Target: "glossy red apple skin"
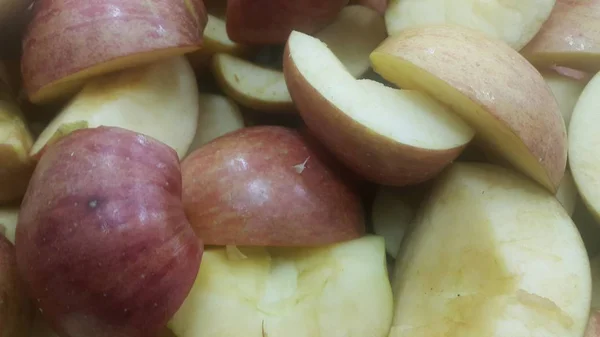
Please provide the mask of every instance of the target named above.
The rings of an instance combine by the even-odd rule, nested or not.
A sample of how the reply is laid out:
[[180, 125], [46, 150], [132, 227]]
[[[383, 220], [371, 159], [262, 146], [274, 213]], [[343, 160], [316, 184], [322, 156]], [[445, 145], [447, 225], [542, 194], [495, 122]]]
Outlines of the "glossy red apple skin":
[[190, 7], [186, 6], [186, 1], [156, 0], [36, 0], [33, 10], [33, 16], [26, 30], [22, 45], [23, 52], [21, 66], [24, 88], [30, 96], [49, 84], [71, 75], [100, 64], [117, 59], [138, 54], [145, 54], [173, 48], [199, 48], [202, 44], [203, 31], [207, 22], [207, 14], [202, 0], [189, 0]]
[[29, 337], [30, 328], [33, 322], [34, 312], [33, 307], [28, 297], [24, 287], [18, 275], [15, 251], [14, 246], [7, 238], [0, 234], [0, 337]]
[[348, 4], [349, 0], [228, 0], [226, 15], [227, 32], [231, 40], [241, 43], [254, 44], [280, 44], [285, 42], [292, 30], [300, 31], [311, 35], [334, 21], [341, 9]]
[[356, 189], [338, 174], [336, 170], [322, 161], [316, 149], [295, 130], [278, 126], [257, 126], [241, 129], [216, 139], [195, 151], [183, 161], [182, 168], [184, 189], [183, 198], [186, 214], [198, 236], [208, 245], [287, 246], [314, 246], [349, 240], [362, 236], [365, 231], [362, 205]]
[[151, 138], [124, 129], [111, 127], [76, 130], [48, 148], [39, 161], [22, 204], [16, 234], [16, 249], [19, 271], [30, 292], [50, 324], [63, 337], [104, 337], [115, 336], [142, 337], [155, 336], [180, 306], [190, 290], [198, 271], [203, 248], [186, 219], [181, 200], [181, 175], [178, 157], [173, 149]]

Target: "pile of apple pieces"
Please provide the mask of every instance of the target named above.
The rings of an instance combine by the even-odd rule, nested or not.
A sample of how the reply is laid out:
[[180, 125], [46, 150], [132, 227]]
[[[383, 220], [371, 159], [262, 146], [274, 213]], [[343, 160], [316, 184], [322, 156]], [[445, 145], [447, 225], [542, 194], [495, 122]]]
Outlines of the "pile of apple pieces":
[[[27, 16], [20, 58], [0, 65], [0, 231], [0, 336], [35, 337], [174, 336], [376, 336], [488, 335], [599, 336], [600, 280], [600, 196], [596, 193], [600, 173], [595, 116], [600, 80], [592, 75], [600, 69], [595, 21], [600, 15], [600, 1], [545, 0], [504, 9], [503, 2], [456, 1], [457, 10], [443, 9], [442, 0], [412, 1], [296, 1], [296, 5], [271, 0], [187, 1], [125, 1], [121, 4], [38, 0]], [[0, 25], [11, 16], [0, 11]]]

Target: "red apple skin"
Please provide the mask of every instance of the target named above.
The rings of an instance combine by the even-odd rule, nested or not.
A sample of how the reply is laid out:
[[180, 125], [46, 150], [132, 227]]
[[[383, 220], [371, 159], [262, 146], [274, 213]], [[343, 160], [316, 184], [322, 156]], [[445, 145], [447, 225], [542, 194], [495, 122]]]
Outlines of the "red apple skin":
[[11, 242], [0, 233], [0, 337], [28, 337], [35, 313], [21, 280], [18, 275], [15, 251], [15, 249]]
[[292, 31], [296, 30], [311, 35], [334, 21], [342, 8], [348, 4], [349, 0], [227, 0], [226, 22], [227, 32], [231, 40], [239, 43], [254, 44], [280, 44], [285, 42]]
[[[278, 126], [258, 126], [241, 129], [218, 138], [195, 151], [182, 162], [182, 169], [184, 186], [183, 199], [187, 216], [198, 236], [208, 245], [287, 246], [315, 246], [359, 238], [365, 231], [363, 211], [359, 196], [355, 189], [332, 168], [324, 163], [313, 146], [294, 130]], [[297, 166], [307, 161], [303, 171]]]
[[[207, 14], [202, 0], [189, 0], [190, 7], [186, 7], [186, 1], [156, 0], [36, 0], [33, 10], [33, 17], [27, 28], [23, 41], [21, 68], [25, 91], [30, 96], [45, 86], [68, 76], [100, 64], [120, 58], [137, 54], [145, 54], [173, 48], [186, 48], [201, 47], [203, 34], [207, 21]], [[107, 69], [106, 72], [121, 69]]]
[[156, 336], [180, 306], [190, 290], [198, 271], [203, 248], [186, 219], [181, 199], [182, 182], [178, 157], [173, 149], [149, 137], [116, 127], [100, 127], [75, 131], [48, 148], [39, 161], [22, 204], [16, 234], [16, 255], [20, 274], [47, 321], [61, 336], [68, 337], [141, 337]]
[[592, 308], [591, 310], [587, 328], [584, 337], [600, 337], [600, 309], [596, 308]]

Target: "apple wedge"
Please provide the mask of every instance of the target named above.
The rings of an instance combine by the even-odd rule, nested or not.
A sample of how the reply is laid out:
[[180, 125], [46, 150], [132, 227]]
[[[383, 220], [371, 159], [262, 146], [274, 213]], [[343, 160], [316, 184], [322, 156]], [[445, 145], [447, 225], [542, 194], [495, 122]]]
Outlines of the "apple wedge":
[[482, 32], [488, 37], [502, 40], [516, 50], [523, 48], [538, 32], [550, 15], [557, 0], [518, 1], [508, 0], [483, 1], [477, 0], [453, 0], [449, 3], [445, 0], [395, 0], [390, 2], [385, 16], [388, 33], [393, 35], [407, 29], [432, 25], [446, 24], [457, 25]]
[[195, 150], [216, 138], [244, 127], [244, 118], [238, 106], [230, 99], [224, 96], [213, 94], [201, 93], [199, 96], [199, 113], [198, 124], [196, 134], [188, 151], [188, 155]]
[[202, 33], [207, 21], [206, 13], [202, 0], [171, 1], [167, 0], [148, 0], [144, 1], [124, 0], [117, 2], [110, 0], [85, 1], [39, 0], [35, 2], [33, 16], [23, 41], [22, 71], [25, 88], [30, 100], [35, 103], [44, 103], [73, 93], [92, 77], [145, 64], [195, 51], [202, 46]]
[[589, 80], [585, 78], [579, 79], [562, 75], [556, 71], [547, 70], [541, 72], [544, 79], [550, 88], [559, 106], [560, 111], [565, 123], [567, 130], [569, 126], [572, 113], [581, 93]]
[[[221, 54], [214, 57], [213, 64], [213, 69], [218, 82], [223, 90], [242, 105], [254, 109], [264, 111], [286, 111], [293, 110], [294, 106], [287, 87], [283, 73], [277, 70], [264, 67], [236, 57]], [[317, 33], [316, 37], [323, 41], [343, 63], [352, 76], [359, 77], [365, 73], [370, 67], [369, 55], [386, 36], [384, 19], [374, 10], [358, 5], [344, 7], [333, 23]]]
[[447, 170], [437, 181], [431, 196], [420, 211], [414, 229], [406, 239], [397, 261], [394, 274], [395, 314], [389, 337], [456, 336], [519, 336], [578, 337], [583, 335], [588, 319], [591, 296], [591, 279], [589, 262], [581, 237], [572, 221], [553, 195], [527, 178], [513, 171], [487, 164], [457, 163]]
[[181, 159], [186, 154], [196, 132], [199, 112], [199, 104], [198, 91], [194, 72], [185, 57], [178, 56], [147, 65], [105, 75], [89, 82], [50, 123], [37, 139], [30, 151], [31, 156], [39, 158], [46, 146], [56, 141], [61, 137], [78, 128], [94, 128], [100, 126], [113, 126], [127, 129], [150, 136], [174, 148]]
[[284, 60], [284, 73], [289, 90], [299, 112], [309, 129], [347, 166], [373, 182], [383, 185], [400, 185], [414, 184], [430, 179], [457, 157], [473, 137], [474, 131], [446, 107], [424, 94], [414, 91], [392, 89], [372, 80], [356, 80], [327, 46], [318, 39], [299, 32], [293, 32], [287, 43]]
[[405, 232], [407, 232], [416, 212], [413, 206], [406, 201], [407, 197], [402, 189], [384, 186], [379, 186], [377, 190], [371, 211], [372, 213], [371, 217], [374, 233], [385, 238], [386, 252], [395, 259], [398, 255]]
[[582, 199], [596, 219], [600, 221], [600, 148], [596, 145], [600, 143], [600, 134], [597, 127], [600, 123], [600, 114], [598, 114], [600, 107], [600, 98], [596, 97], [600, 94], [600, 75], [596, 74], [584, 89], [574, 109], [569, 129], [569, 165], [579, 192]]
[[545, 67], [556, 65], [593, 72], [600, 70], [600, 28], [596, 25], [600, 17], [600, 0], [579, 1], [575, 0], [556, 0], [556, 4], [549, 18], [535, 37], [521, 52], [530, 62], [539, 67]]
[[511, 163], [519, 170], [551, 191], [555, 193], [564, 174], [567, 157], [566, 129], [557, 103], [550, 89], [539, 72], [514, 50], [501, 41], [489, 39], [484, 34], [458, 26], [438, 25], [405, 30], [387, 39], [371, 54], [371, 60], [375, 71], [388, 80], [402, 88], [420, 90], [448, 105], [476, 130], [480, 145]]
[[231, 255], [223, 248], [206, 250], [199, 274], [189, 296], [168, 325], [178, 337], [209, 337], [232, 336], [262, 337], [269, 336], [304, 337], [308, 336], [387, 337], [392, 317], [392, 295], [387, 273], [384, 242], [381, 237], [369, 236], [343, 243], [315, 248], [292, 249], [252, 248], [240, 247], [241, 255]]
[[0, 207], [0, 235], [4, 235], [13, 245], [15, 242], [15, 236], [16, 226], [18, 221], [19, 207]]
[[227, 34], [225, 21], [215, 16], [208, 14], [207, 17], [207, 23], [203, 33], [203, 44], [202, 48], [194, 52], [187, 54], [188, 59], [195, 70], [203, 68], [209, 65], [211, 57], [217, 53], [224, 53], [242, 57], [250, 54], [252, 50], [249, 46], [232, 41]]

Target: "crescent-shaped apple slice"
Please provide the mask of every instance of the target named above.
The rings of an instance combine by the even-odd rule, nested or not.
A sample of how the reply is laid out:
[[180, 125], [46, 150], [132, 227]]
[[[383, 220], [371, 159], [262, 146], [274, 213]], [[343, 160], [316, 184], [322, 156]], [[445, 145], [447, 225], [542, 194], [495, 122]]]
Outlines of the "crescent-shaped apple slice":
[[[288, 91], [283, 73], [277, 70], [267, 68], [234, 56], [219, 54], [213, 58], [213, 70], [219, 84], [224, 91], [242, 105], [254, 109], [264, 111], [287, 111], [295, 109]], [[383, 18], [376, 11], [369, 8], [357, 5], [345, 7], [338, 16], [335, 22], [316, 34], [319, 39], [326, 43], [353, 76], [358, 77], [365, 73], [370, 67], [369, 54], [387, 36]]]
[[184, 56], [179, 56], [148, 65], [106, 75], [89, 82], [66, 106], [43, 131], [31, 148], [30, 155], [36, 158], [40, 156], [47, 145], [51, 144], [63, 136], [78, 128], [94, 128], [100, 126], [113, 126], [123, 128], [150, 136], [168, 145], [177, 151], [180, 159], [186, 154], [196, 132], [199, 112], [199, 101], [196, 80], [193, 70]]
[[584, 1], [572, 0], [556, 0], [556, 4], [549, 18], [535, 37], [521, 52], [531, 63], [538, 67], [547, 67], [556, 65], [593, 72], [600, 70], [600, 28], [598, 24], [600, 17], [600, 0], [588, 0]]
[[19, 209], [18, 207], [0, 207], [0, 235], [4, 235], [11, 243], [15, 244], [15, 232], [18, 219]]
[[384, 185], [399, 185], [415, 184], [432, 178], [459, 155], [475, 134], [470, 127], [443, 105], [426, 95], [415, 91], [393, 89], [371, 80], [356, 80], [327, 46], [318, 39], [299, 32], [293, 32], [288, 41], [284, 57], [284, 71], [287, 84], [297, 108], [309, 129], [345, 164], [371, 181]]
[[405, 30], [387, 39], [370, 55], [374, 70], [386, 79], [402, 88], [418, 90], [428, 94], [450, 107], [476, 130], [479, 143], [491, 153], [495, 153], [509, 162], [519, 170], [544, 186], [550, 191], [555, 192], [564, 174], [567, 155], [567, 146], [565, 125], [555, 98], [539, 72], [517, 52], [501, 41], [491, 39], [479, 32], [453, 25], [438, 25]]

